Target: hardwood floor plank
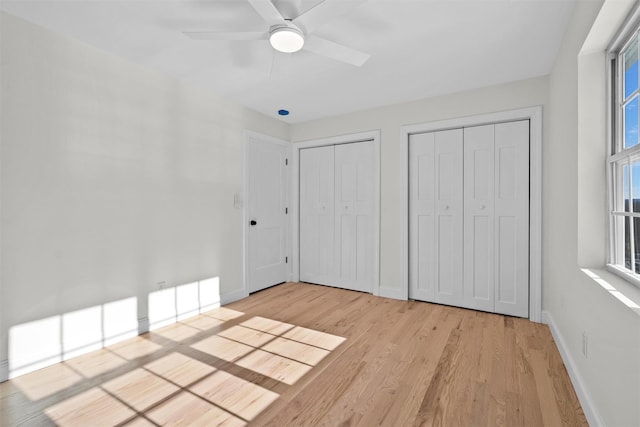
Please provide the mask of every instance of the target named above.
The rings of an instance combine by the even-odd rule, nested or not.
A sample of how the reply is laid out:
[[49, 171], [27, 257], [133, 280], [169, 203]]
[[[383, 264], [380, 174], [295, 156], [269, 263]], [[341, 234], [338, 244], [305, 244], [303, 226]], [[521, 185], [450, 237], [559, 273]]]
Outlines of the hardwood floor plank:
[[445, 348], [440, 356], [435, 375], [432, 379], [422, 401], [414, 422], [414, 426], [433, 425], [441, 425], [443, 414], [443, 406], [448, 404], [450, 396], [450, 390], [448, 390], [446, 382], [449, 370], [460, 343], [460, 337], [461, 333], [459, 328], [454, 328], [450, 333]]
[[89, 425], [99, 416], [103, 425], [176, 425], [337, 426], [516, 426], [527, 425], [586, 426], [586, 421], [559, 354], [546, 326], [515, 318], [414, 301], [398, 301], [330, 287], [298, 283], [287, 283], [258, 292], [234, 303], [104, 349], [0, 384], [0, 425]]
[[529, 326], [530, 322], [520, 319], [516, 319], [515, 324], [518, 331], [515, 336], [516, 342], [516, 353], [518, 370], [516, 372], [518, 381], [517, 386], [518, 394], [523, 402], [520, 409], [522, 410], [521, 419], [526, 420], [533, 425], [543, 425], [541, 407], [541, 403], [538, 397], [537, 385], [534, 377], [533, 370], [531, 365], [532, 361], [531, 355], [527, 345], [530, 330]]
[[506, 426], [506, 350], [505, 327], [505, 322], [502, 316], [496, 316], [490, 326], [492, 333], [492, 346], [493, 348], [489, 381], [489, 396], [487, 410], [487, 426], [492, 424], [498, 427]]
[[555, 391], [549, 373], [548, 364], [548, 360], [543, 352], [539, 350], [533, 350], [530, 355], [534, 377], [536, 384], [537, 398], [541, 401], [541, 406], [547, 408], [542, 414], [543, 424], [551, 426], [563, 424], [556, 400]]
[[[392, 378], [385, 379], [388, 387], [378, 391], [372, 400], [371, 406], [373, 410], [366, 411], [359, 425], [363, 426], [378, 425], [410, 425], [418, 409], [435, 373], [439, 357], [433, 357], [441, 354], [444, 349], [449, 336], [449, 325], [459, 322], [455, 317], [449, 317], [443, 324], [442, 317], [442, 311], [448, 308], [430, 304], [428, 315], [420, 319], [418, 331], [410, 342], [407, 351], [400, 351], [401, 356], [398, 362], [401, 366], [408, 362], [404, 371], [398, 365], [388, 374]], [[415, 378], [415, 381], [407, 381], [406, 378]], [[394, 388], [390, 383], [398, 385]], [[413, 303], [423, 305], [426, 303]]]
[[379, 354], [370, 364], [360, 380], [338, 405], [334, 407], [333, 413], [328, 416], [337, 419], [345, 412], [354, 414], [353, 420], [357, 420], [362, 424], [370, 423], [370, 417], [373, 413], [379, 419], [396, 399], [389, 399], [389, 395], [393, 395], [399, 385], [399, 381], [409, 364], [409, 359], [413, 359], [414, 352], [417, 342], [416, 336], [418, 332], [424, 325], [417, 317], [418, 313], [400, 308], [399, 310], [394, 310], [383, 326], [377, 332], [393, 337], [390, 341], [378, 340], [379, 343], [387, 343], [378, 350], [371, 349]]

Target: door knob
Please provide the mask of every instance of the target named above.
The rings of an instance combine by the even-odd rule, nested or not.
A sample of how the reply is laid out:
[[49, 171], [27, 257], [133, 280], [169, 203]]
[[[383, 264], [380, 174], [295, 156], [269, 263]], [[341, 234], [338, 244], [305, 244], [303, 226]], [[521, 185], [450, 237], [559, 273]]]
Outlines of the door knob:
[[257, 225], [257, 221], [255, 220], [251, 220], [250, 223], [251, 226], [253, 226]]

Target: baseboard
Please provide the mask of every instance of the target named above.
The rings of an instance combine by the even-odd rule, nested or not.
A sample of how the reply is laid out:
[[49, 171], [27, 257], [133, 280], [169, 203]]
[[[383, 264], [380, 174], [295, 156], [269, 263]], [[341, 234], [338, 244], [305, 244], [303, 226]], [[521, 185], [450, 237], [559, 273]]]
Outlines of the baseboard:
[[394, 299], [401, 300], [406, 300], [406, 298], [403, 294], [403, 291], [399, 288], [388, 288], [380, 287], [379, 290], [378, 296], [381, 297]]
[[0, 361], [0, 382], [3, 382], [8, 380], [8, 360], [4, 360]]
[[202, 313], [213, 310], [221, 306], [221, 304], [218, 300], [218, 302], [211, 304], [201, 306], [199, 310], [199, 313]]
[[249, 296], [248, 292], [244, 289], [240, 289], [235, 291], [227, 293], [221, 295], [220, 303], [223, 305], [229, 304], [236, 301], [240, 300]]
[[605, 425], [602, 420], [584, 384], [583, 380], [571, 355], [568, 350], [566, 343], [549, 312], [543, 310], [542, 315], [542, 323], [547, 324], [562, 358], [576, 393], [588, 422], [591, 427], [599, 427]]
[[148, 317], [143, 317], [138, 319], [138, 334], [140, 335], [146, 333], [150, 331], [150, 322]]

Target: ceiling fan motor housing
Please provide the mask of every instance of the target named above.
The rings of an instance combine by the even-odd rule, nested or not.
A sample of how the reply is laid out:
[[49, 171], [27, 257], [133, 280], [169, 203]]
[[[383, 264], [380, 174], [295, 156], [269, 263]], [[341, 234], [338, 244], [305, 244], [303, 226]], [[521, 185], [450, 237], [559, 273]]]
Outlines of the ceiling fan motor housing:
[[288, 53], [298, 52], [304, 46], [304, 36], [301, 30], [291, 23], [285, 23], [272, 26], [269, 31], [269, 39], [273, 48], [281, 52]]

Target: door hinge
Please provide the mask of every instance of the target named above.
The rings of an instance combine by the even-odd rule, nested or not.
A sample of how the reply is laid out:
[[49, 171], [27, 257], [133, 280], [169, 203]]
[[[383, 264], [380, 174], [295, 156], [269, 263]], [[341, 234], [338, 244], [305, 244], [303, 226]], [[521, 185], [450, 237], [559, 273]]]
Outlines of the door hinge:
[[288, 158], [285, 158], [285, 165], [288, 165]]
[[288, 208], [285, 208], [285, 214], [288, 214]]
[[288, 263], [288, 257], [285, 257], [285, 263]]

